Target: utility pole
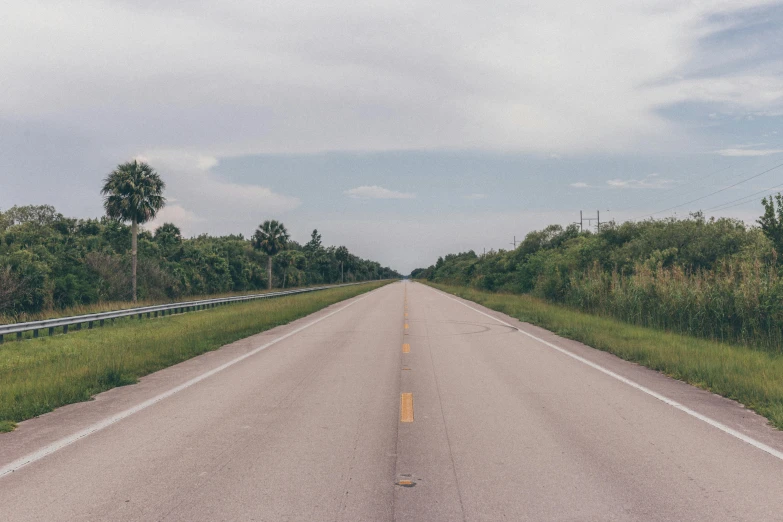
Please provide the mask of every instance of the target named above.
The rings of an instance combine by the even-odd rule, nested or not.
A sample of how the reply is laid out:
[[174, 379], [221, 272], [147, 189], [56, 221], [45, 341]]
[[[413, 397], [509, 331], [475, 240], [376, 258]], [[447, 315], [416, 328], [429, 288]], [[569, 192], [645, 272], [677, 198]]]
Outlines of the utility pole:
[[587, 221], [589, 226], [592, 226], [592, 222], [595, 221], [597, 228], [597, 233], [600, 233], [600, 224], [601, 226], [600, 217], [600, 211], [597, 211], [597, 218], [587, 217], [583, 217], [583, 213], [584, 212], [580, 211], [580, 223], [579, 221], [580, 228], [580, 232], [583, 231], [583, 225], [584, 221]]
[[580, 209], [580, 220], [579, 222], [575, 222], [573, 223], [574, 225], [578, 224], [580, 228], [580, 233], [583, 232], [583, 223], [584, 219], [583, 218], [582, 212]]
[[516, 244], [517, 244], [516, 240], [516, 236], [514, 234], [513, 238], [513, 242], [511, 243], [513, 246], [515, 250], [516, 248]]

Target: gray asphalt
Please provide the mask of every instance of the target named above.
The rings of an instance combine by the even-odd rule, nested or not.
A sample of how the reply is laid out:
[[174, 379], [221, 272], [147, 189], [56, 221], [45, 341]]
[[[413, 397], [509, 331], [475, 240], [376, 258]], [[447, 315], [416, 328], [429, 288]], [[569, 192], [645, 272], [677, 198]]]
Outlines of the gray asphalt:
[[[24, 423], [13, 433], [0, 435], [0, 469], [171, 389], [287, 334], [285, 339], [170, 396], [0, 478], [0, 520], [292, 520], [421, 520], [783, 520], [783, 460], [515, 330], [521, 329], [633, 381], [776, 450], [783, 450], [783, 437], [758, 416], [732, 402], [475, 305], [469, 305], [512, 325], [506, 326], [433, 289], [417, 283], [397, 283], [157, 373], [136, 384], [99, 395], [95, 401], [69, 406]], [[413, 422], [401, 422], [401, 393], [413, 394]]]

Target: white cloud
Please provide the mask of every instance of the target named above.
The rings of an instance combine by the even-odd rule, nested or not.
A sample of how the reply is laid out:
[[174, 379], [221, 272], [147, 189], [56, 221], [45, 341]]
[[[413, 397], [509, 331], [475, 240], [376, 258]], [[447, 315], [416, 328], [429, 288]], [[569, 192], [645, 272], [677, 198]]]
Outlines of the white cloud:
[[552, 153], [636, 151], [681, 143], [685, 132], [659, 115], [658, 108], [684, 101], [710, 102], [758, 112], [780, 112], [783, 108], [783, 79], [772, 68], [715, 77], [691, 74], [700, 39], [725, 28], [732, 12], [775, 3], [771, 0], [726, 0], [719, 2], [658, 1], [653, 9], [645, 3], [622, 0], [533, 0], [529, 2], [496, 2], [478, 9], [473, 0], [452, 0], [385, 2], [368, 6], [345, 0], [265, 3], [231, 0], [216, 3], [142, 2], [91, 0], [58, 3], [39, 0], [11, 0], [4, 4], [1, 24], [0, 69], [4, 72], [0, 117], [11, 121], [32, 120], [73, 130], [133, 149], [201, 147], [218, 156], [282, 152], [454, 148], [477, 148]]
[[194, 225], [205, 221], [194, 213], [177, 204], [172, 204], [172, 200], [169, 199], [166, 206], [159, 211], [155, 219], [149, 223], [145, 224], [144, 228], [154, 232], [159, 227], [165, 223], [172, 223], [179, 227], [184, 237], [191, 236], [195, 231]]
[[412, 199], [416, 197], [414, 193], [405, 193], [392, 190], [380, 186], [375, 185], [371, 186], [361, 186], [345, 191], [345, 194], [352, 198], [359, 199]]
[[590, 185], [584, 182], [574, 182], [576, 183], [571, 183], [570, 186], [576, 188], [586, 188], [590, 187]]
[[259, 223], [268, 218], [278, 216], [298, 208], [301, 204], [300, 199], [276, 193], [267, 187], [257, 185], [236, 183], [220, 179], [210, 170], [218, 161], [209, 155], [179, 151], [158, 150], [145, 153], [136, 158], [146, 160], [163, 175], [167, 185], [166, 193], [170, 201], [176, 201], [176, 205], [164, 207], [152, 226], [169, 221], [180, 227], [187, 236], [198, 226], [200, 230], [205, 228], [215, 233], [235, 233], [243, 231], [248, 235], [253, 231], [247, 229], [247, 223]]
[[783, 149], [757, 149], [735, 148], [727, 148], [725, 149], [717, 150], [715, 153], [722, 156], [731, 157], [753, 157], [764, 156], [783, 153]]
[[624, 189], [657, 189], [668, 188], [675, 184], [673, 180], [659, 178], [659, 175], [654, 173], [647, 176], [641, 179], [629, 179], [625, 180], [621, 179], [613, 179], [606, 182], [610, 187]]

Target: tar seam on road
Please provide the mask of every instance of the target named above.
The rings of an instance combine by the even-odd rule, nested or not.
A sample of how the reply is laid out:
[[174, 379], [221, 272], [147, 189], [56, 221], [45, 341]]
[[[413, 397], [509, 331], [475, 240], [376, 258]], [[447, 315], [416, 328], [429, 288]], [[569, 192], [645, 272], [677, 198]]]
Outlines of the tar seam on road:
[[454, 479], [461, 510], [463, 522], [466, 522], [467, 520], [462, 494], [462, 489], [456, 469], [456, 464], [452, 447], [449, 435], [448, 426], [443, 408], [443, 404], [438, 376], [435, 368], [432, 345], [430, 340], [428, 314], [425, 313], [424, 321], [425, 337], [425, 342], [428, 349], [433, 377], [435, 383], [439, 407], [448, 449]]
[[591, 361], [567, 350], [520, 329], [500, 319], [475, 308], [448, 294], [439, 290], [433, 289], [448, 298], [476, 312], [492, 319], [502, 324], [515, 329], [519, 332], [545, 345], [574, 359], [661, 401], [670, 406], [710, 425], [715, 428], [783, 461], [783, 452], [754, 439], [711, 418], [697, 412], [673, 400]]
[[184, 383], [126, 410], [92, 425], [76, 433], [45, 446], [37, 451], [13, 461], [0, 469], [0, 479], [14, 472], [27, 465], [35, 462], [64, 448], [77, 441], [104, 429], [175, 394], [188, 388], [276, 344], [336, 314], [369, 297], [372, 292], [338, 309], [250, 351], [238, 357], [200, 375]]

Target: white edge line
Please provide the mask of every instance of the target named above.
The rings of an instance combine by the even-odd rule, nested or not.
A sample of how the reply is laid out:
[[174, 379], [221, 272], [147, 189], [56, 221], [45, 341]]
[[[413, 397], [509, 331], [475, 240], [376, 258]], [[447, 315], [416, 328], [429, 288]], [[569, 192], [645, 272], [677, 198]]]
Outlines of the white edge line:
[[182, 391], [292, 336], [340, 312], [369, 297], [369, 293], [332, 312], [277, 338], [242, 355], [139, 404], [85, 428], [69, 436], [47, 445], [32, 453], [13, 461], [0, 469], [0, 478], [13, 473], [21, 468], [56, 452], [77, 441], [104, 429], [126, 418]]
[[460, 300], [435, 288], [432, 289], [440, 292], [446, 297], [480, 314], [490, 318], [519, 332], [549, 347], [628, 385], [651, 396], [668, 405], [708, 424], [746, 443], [783, 461], [783, 452], [771, 447], [717, 421], [693, 410], [677, 402], [646, 387], [565, 349], [522, 330], [492, 315], [475, 308]]

